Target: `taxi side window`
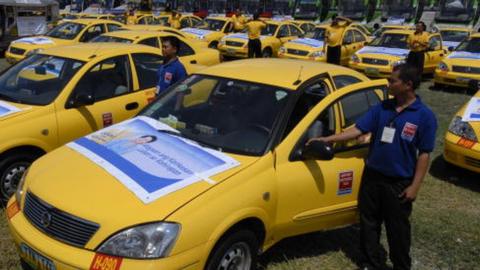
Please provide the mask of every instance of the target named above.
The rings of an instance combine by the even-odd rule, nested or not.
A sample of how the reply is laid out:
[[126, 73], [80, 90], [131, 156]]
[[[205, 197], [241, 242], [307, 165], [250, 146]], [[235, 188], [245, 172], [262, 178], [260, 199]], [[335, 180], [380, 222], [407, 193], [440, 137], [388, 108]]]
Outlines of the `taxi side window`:
[[180, 20], [181, 29], [182, 28], [190, 27], [190, 22], [189, 18], [184, 18]]
[[83, 76], [77, 84], [74, 90], [74, 97], [81, 93], [92, 95], [96, 102], [104, 100], [130, 92], [132, 88], [129, 60], [127, 56], [123, 55], [104, 60], [97, 64], [86, 73]]
[[341, 107], [343, 111], [344, 120], [342, 124], [342, 129], [352, 125], [361, 117], [373, 106], [381, 102], [380, 97], [376, 94], [374, 89], [368, 89], [370, 90], [361, 91], [348, 95], [344, 97], [340, 100]]
[[99, 24], [90, 27], [86, 30], [80, 40], [82, 42], [87, 42], [96, 37], [100, 35], [105, 32], [105, 28], [103, 24]]
[[334, 76], [333, 79], [336, 89], [340, 89], [346, 86], [357, 83], [361, 82], [361, 80], [355, 77], [348, 75], [336, 75], [338, 76]]
[[283, 25], [283, 27], [282, 25], [278, 31], [278, 33], [277, 37], [280, 38], [288, 37], [289, 35], [289, 33], [287, 25]]
[[224, 33], [229, 33], [233, 31], [233, 24], [232, 22], [228, 22], [224, 30]]
[[116, 31], [121, 28], [121, 26], [114, 24], [107, 24], [108, 33], [109, 32], [111, 32]]
[[194, 55], [195, 53], [193, 49], [187, 44], [184, 42], [180, 40], [179, 41], [180, 47], [179, 49], [178, 56], [185, 56]]
[[157, 38], [155, 37], [151, 38], [148, 38], [143, 40], [139, 42], [139, 44], [145, 45], [157, 48], [159, 48], [159, 43]]
[[142, 89], [152, 88], [156, 86], [158, 82], [157, 72], [161, 65], [163, 61], [162, 57], [157, 55], [145, 53], [133, 53], [132, 56], [134, 64], [138, 78], [139, 88]]
[[303, 36], [303, 33], [296, 27], [292, 25], [289, 25], [290, 31], [291, 36], [296, 36], [298, 37]]
[[191, 19], [191, 27], [195, 27], [196, 25], [201, 23], [203, 21], [197, 18], [193, 17], [189, 19]]
[[353, 42], [353, 31], [349, 30], [345, 33], [343, 40], [343, 44], [352, 44]]
[[365, 37], [359, 32], [361, 31], [358, 31], [354, 30], [353, 32], [355, 40], [355, 42], [362, 42], [366, 41]]
[[442, 47], [441, 39], [440, 36], [436, 35], [438, 36], [432, 36], [429, 40], [429, 49], [432, 50], [440, 50]]

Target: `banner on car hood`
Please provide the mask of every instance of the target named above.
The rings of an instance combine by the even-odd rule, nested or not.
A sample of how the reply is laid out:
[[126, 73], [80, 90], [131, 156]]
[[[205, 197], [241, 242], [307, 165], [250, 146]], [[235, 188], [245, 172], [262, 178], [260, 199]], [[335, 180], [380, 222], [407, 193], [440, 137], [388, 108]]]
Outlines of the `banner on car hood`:
[[199, 181], [206, 181], [214, 185], [215, 182], [208, 177], [217, 174], [239, 165], [239, 162], [225, 154], [209, 148], [203, 147], [192, 141], [169, 133], [177, 131], [169, 126], [150, 118], [140, 116], [91, 134], [66, 145], [77, 151], [105, 170], [119, 181], [139, 198], [143, 203], [149, 203], [161, 197], [195, 183]]
[[15, 113], [20, 111], [22, 110], [18, 108], [5, 102], [1, 101], [0, 102], [0, 117], [4, 117], [4, 116]]

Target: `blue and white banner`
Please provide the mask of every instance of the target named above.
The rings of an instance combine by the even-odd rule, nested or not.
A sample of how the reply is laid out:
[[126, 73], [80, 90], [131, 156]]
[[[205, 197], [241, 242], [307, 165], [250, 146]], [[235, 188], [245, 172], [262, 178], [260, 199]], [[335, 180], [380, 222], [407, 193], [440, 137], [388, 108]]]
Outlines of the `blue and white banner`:
[[405, 57], [409, 55], [409, 50], [405, 49], [396, 48], [382, 47], [366, 46], [358, 51], [357, 54], [376, 54], [389, 55]]
[[147, 117], [141, 116], [93, 133], [66, 145], [83, 155], [102, 168], [118, 180], [144, 203], [149, 203], [159, 198], [200, 181], [205, 181], [211, 184], [216, 183], [208, 177], [238, 166], [239, 162], [225, 154], [208, 148], [203, 147], [194, 142], [162, 131], [179, 132], [165, 124]]
[[475, 53], [463, 51], [455, 51], [450, 54], [449, 54], [447, 58], [452, 59], [462, 58], [465, 59], [476, 59], [476, 60], [480, 59], [480, 51], [479, 53]]
[[8, 115], [21, 111], [22, 110], [5, 102], [1, 101], [0, 102], [0, 118], [5, 116]]
[[248, 35], [244, 33], [236, 33], [234, 34], [230, 34], [224, 37], [226, 39], [233, 38], [245, 40], [248, 40]]
[[54, 43], [50, 38], [46, 37], [30, 37], [26, 38], [22, 38], [11, 42], [14, 43], [24, 43], [37, 45], [50, 44], [54, 44]]
[[290, 43], [305, 45], [311, 47], [315, 48], [319, 48], [324, 46], [324, 43], [325, 42], [310, 38], [299, 38], [301, 39], [296, 39], [289, 42]]
[[390, 16], [392, 17], [388, 17], [386, 24], [399, 25], [403, 25], [405, 23], [405, 19], [404, 17], [400, 17]]
[[207, 35], [213, 32], [213, 31], [203, 29], [191, 28], [183, 28], [185, 29], [181, 29], [181, 31], [187, 33], [192, 34], [198, 37], [199, 38], [203, 38]]
[[462, 121], [467, 122], [480, 121], [480, 98], [476, 97], [473, 97], [469, 102], [466, 108], [462, 118]]

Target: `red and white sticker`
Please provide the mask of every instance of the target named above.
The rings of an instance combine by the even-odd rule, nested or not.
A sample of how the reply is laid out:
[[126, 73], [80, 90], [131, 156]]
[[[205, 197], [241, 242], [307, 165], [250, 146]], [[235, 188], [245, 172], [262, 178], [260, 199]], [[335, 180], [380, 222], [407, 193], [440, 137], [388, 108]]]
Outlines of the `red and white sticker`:
[[171, 82], [173, 78], [173, 74], [169, 72], [166, 72], [164, 77], [164, 81], [165, 83], [169, 83]]
[[417, 129], [417, 125], [407, 122], [406, 122], [404, 126], [401, 134], [401, 138], [410, 142], [412, 141], [416, 133]]
[[16, 214], [20, 212], [20, 208], [19, 207], [18, 202], [14, 202], [8, 206], [6, 210], [7, 216], [7, 217], [9, 220], [15, 216]]
[[109, 126], [113, 124], [113, 117], [112, 113], [108, 112], [110, 113], [104, 113], [102, 116], [103, 122], [103, 126], [105, 127]]
[[350, 194], [352, 193], [353, 181], [353, 171], [344, 171], [339, 173], [338, 182], [338, 188], [337, 195], [341, 195]]
[[90, 267], [90, 270], [119, 270], [122, 262], [122, 258], [120, 257], [116, 257], [102, 254], [96, 253], [94, 258]]

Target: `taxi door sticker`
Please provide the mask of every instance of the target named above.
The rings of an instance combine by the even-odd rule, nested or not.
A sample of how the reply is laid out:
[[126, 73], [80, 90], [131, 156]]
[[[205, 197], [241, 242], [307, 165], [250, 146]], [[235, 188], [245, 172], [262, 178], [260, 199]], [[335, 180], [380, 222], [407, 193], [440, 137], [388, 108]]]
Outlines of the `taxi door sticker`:
[[90, 267], [90, 270], [119, 270], [122, 262], [122, 258], [118, 257], [110, 256], [102, 254], [97, 253], [94, 257], [92, 263]]
[[338, 182], [338, 188], [337, 195], [343, 195], [350, 194], [352, 193], [353, 181], [353, 171], [351, 170], [347, 171], [343, 171], [339, 173]]
[[20, 210], [17, 202], [15, 202], [13, 203], [7, 207], [7, 216], [9, 220], [15, 216]]
[[417, 125], [407, 122], [406, 122], [404, 126], [401, 134], [401, 138], [410, 142], [412, 141], [414, 137], [417, 130]]
[[113, 124], [113, 117], [112, 113], [108, 112], [110, 113], [106, 113], [102, 114], [103, 126], [103, 127], [107, 127]]

